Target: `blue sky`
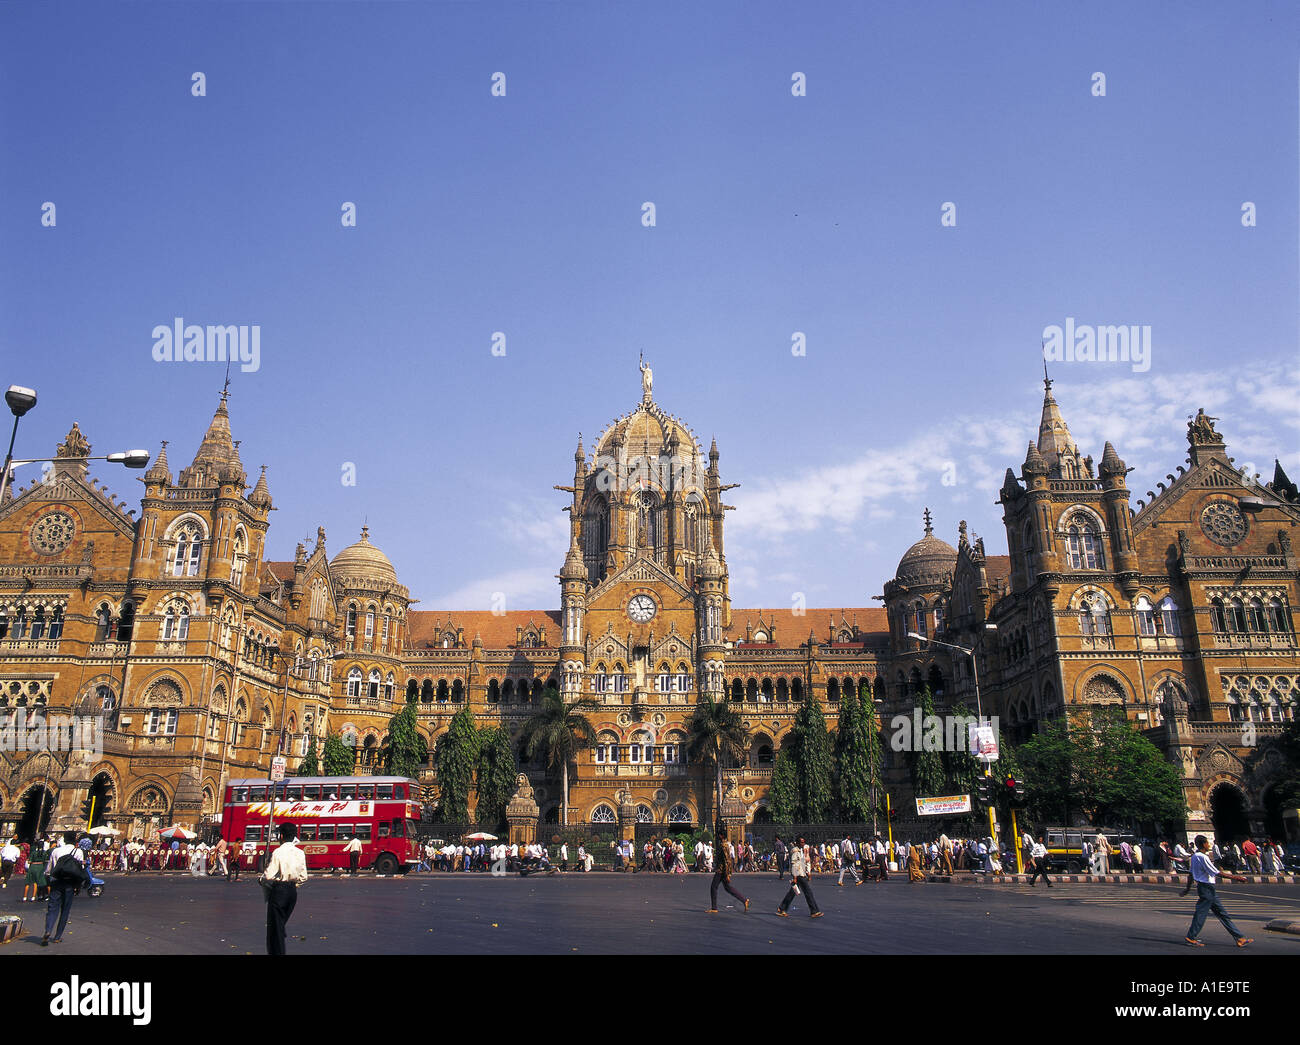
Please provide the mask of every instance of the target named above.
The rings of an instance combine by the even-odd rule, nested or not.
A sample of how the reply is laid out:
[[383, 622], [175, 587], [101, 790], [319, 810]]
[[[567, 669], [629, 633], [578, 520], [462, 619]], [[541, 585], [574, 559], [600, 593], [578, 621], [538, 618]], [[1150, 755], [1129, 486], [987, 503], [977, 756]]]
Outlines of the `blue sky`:
[[[553, 607], [566, 541], [564, 494], [578, 431], [588, 441], [639, 400], [638, 351], [654, 366], [656, 401], [718, 445], [731, 495], [727, 548], [736, 605], [870, 606], [932, 506], [939, 534], [954, 542], [959, 518], [1004, 550], [996, 490], [1036, 431], [1041, 402], [1040, 337], [1050, 323], [1150, 325], [1151, 369], [1082, 362], [1055, 367], [1055, 393], [1083, 451], [1098, 456], [1107, 437], [1130, 463], [1136, 498], [1184, 459], [1184, 419], [1201, 405], [1219, 416], [1232, 453], [1271, 477], [1273, 456], [1300, 474], [1297, 173], [1298, 14], [1289, 4], [999, 5], [569, 4], [5, 4], [0, 13], [0, 381], [37, 387], [41, 404], [20, 427], [19, 455], [50, 452], [75, 418], [99, 452], [168, 441], [173, 471], [189, 462], [218, 399], [222, 366], [154, 362], [152, 328], [174, 321], [261, 326], [261, 369], [232, 375], [231, 419], [250, 473], [267, 464], [277, 558], [322, 524], [338, 552], [366, 522], [424, 608], [484, 609], [499, 590], [510, 608]], [[141, 492], [124, 472], [99, 473], [132, 504]], [[340, 226], [343, 202], [357, 204], [357, 228]], [[956, 204], [956, 227], [940, 226], [943, 203]], [[492, 73], [506, 74], [506, 97], [491, 96]], [[191, 96], [193, 72], [206, 74], [206, 97]], [[57, 205], [55, 228], [40, 224], [45, 201]], [[1244, 202], [1256, 204], [1257, 226], [1241, 226]], [[506, 356], [491, 355], [493, 332], [506, 333]], [[794, 73], [807, 75], [806, 98], [791, 95]], [[807, 336], [807, 355], [791, 355], [793, 332]], [[656, 204], [656, 226], [641, 225], [644, 202]], [[1093, 73], [1106, 74], [1106, 96], [1092, 95]]]

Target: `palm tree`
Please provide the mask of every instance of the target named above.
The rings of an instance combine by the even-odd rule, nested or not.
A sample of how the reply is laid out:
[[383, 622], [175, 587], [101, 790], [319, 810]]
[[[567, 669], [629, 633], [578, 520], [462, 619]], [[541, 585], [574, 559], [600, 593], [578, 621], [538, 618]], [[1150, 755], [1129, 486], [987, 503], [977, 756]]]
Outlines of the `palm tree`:
[[541, 751], [545, 753], [547, 767], [552, 770], [560, 768], [562, 780], [561, 824], [567, 826], [568, 785], [568, 766], [580, 752], [592, 746], [595, 738], [594, 731], [585, 713], [599, 709], [599, 702], [588, 696], [582, 696], [567, 704], [559, 690], [549, 687], [544, 692], [539, 710], [525, 722], [521, 732], [521, 748], [529, 761], [534, 760]]
[[686, 724], [688, 733], [687, 750], [691, 759], [708, 759], [714, 764], [716, 777], [716, 800], [715, 813], [720, 810], [722, 799], [722, 783], [721, 762], [724, 755], [739, 759], [745, 756], [746, 736], [739, 714], [724, 701], [715, 701], [706, 694], [706, 702], [699, 703]]

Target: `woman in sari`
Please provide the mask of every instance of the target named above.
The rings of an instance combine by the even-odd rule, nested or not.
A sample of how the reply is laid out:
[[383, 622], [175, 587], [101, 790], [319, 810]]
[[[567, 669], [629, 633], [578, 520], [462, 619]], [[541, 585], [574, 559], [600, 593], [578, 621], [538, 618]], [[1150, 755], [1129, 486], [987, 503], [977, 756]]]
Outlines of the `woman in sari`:
[[925, 876], [921, 867], [920, 857], [917, 849], [915, 845], [911, 845], [908, 850], [907, 865], [908, 878], [909, 882], [925, 881]]

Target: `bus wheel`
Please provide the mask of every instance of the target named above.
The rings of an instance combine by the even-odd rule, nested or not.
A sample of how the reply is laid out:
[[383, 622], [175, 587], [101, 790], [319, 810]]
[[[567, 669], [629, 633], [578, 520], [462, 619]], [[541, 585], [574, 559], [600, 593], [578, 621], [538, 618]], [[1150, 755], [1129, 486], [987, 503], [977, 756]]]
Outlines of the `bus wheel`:
[[375, 869], [377, 874], [384, 875], [391, 875], [397, 872], [399, 865], [395, 857], [391, 854], [385, 853], [378, 858], [375, 863]]
[[1070, 860], [1067, 865], [1068, 873], [1075, 875], [1079, 874], [1081, 871], [1081, 865], [1078, 861]]

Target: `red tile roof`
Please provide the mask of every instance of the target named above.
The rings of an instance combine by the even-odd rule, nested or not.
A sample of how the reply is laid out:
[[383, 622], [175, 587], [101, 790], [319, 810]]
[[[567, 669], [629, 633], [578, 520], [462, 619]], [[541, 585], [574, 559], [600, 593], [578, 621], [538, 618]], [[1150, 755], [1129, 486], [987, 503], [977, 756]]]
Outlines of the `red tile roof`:
[[485, 647], [499, 649], [516, 646], [518, 639], [517, 627], [527, 628], [530, 623], [546, 630], [547, 646], [552, 647], [558, 646], [561, 635], [560, 614], [559, 610], [517, 610], [497, 614], [490, 611], [410, 611], [407, 618], [408, 646], [414, 649], [426, 648], [426, 643], [436, 646], [440, 644], [442, 631], [447, 624], [453, 629], [463, 628], [463, 638], [466, 646], [471, 645], [476, 634], [480, 635]]

